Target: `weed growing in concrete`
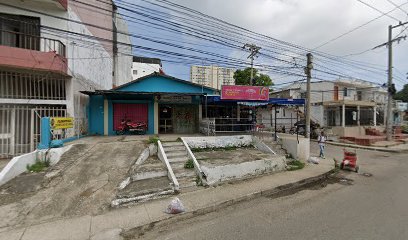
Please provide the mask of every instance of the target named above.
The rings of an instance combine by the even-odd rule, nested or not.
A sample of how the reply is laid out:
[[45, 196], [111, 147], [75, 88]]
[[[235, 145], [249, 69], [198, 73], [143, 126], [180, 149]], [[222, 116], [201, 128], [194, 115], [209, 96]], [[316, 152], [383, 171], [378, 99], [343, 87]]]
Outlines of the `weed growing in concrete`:
[[50, 166], [50, 161], [48, 160], [42, 161], [37, 159], [35, 163], [31, 165], [29, 165], [28, 163], [26, 167], [29, 172], [40, 172], [42, 171]]
[[287, 166], [287, 171], [293, 171], [303, 169], [305, 165], [306, 164], [302, 162], [297, 160], [293, 160], [295, 161], [291, 161], [287, 163], [288, 167]]
[[193, 169], [194, 168], [194, 164], [192, 159], [190, 159], [185, 163], [184, 168], [189, 169]]
[[159, 137], [155, 136], [150, 136], [152, 137], [149, 137], [148, 143], [151, 144], [155, 144], [157, 147], [158, 143], [159, 139], [160, 141]]
[[196, 180], [195, 181], [197, 186], [203, 186], [203, 184], [199, 176], [196, 176]]

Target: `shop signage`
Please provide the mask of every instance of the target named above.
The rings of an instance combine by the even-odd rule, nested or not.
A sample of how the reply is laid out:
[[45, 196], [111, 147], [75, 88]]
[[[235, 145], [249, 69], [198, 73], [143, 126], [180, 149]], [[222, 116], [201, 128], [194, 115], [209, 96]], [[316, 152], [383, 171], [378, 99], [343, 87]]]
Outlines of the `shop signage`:
[[221, 99], [226, 100], [256, 100], [265, 101], [269, 100], [269, 89], [268, 87], [256, 86], [245, 86], [227, 85], [223, 85], [222, 88], [221, 95]]
[[179, 95], [162, 95], [159, 101], [165, 103], [192, 103], [192, 98], [191, 96]]
[[73, 118], [67, 118], [57, 117], [53, 117], [49, 119], [51, 120], [50, 121], [51, 129], [55, 130], [56, 129], [62, 129], [73, 128]]

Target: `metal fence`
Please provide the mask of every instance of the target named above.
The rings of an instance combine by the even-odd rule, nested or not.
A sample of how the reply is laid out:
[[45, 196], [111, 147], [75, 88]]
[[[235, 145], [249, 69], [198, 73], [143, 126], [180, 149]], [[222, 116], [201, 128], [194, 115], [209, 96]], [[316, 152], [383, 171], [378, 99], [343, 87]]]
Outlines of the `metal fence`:
[[41, 117], [66, 117], [66, 110], [65, 106], [32, 106], [10, 105], [0, 105], [0, 158], [8, 158], [30, 152], [36, 149], [40, 140], [41, 126]]
[[40, 51], [44, 52], [48, 52], [53, 51], [57, 54], [63, 57], [66, 57], [66, 46], [59, 40], [42, 37], [19, 32], [10, 31], [8, 30], [0, 29], [0, 31], [2, 38], [0, 38], [0, 45], [20, 48]]

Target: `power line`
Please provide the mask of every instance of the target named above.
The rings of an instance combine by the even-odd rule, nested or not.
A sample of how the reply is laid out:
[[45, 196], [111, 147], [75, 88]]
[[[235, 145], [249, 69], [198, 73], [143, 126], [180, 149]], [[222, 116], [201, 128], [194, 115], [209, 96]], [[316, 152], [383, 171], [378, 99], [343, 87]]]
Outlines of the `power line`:
[[[398, 22], [400, 22], [400, 20], [390, 15], [388, 14], [390, 13], [386, 13], [369, 4], [361, 0], [356, 0], [359, 2], [372, 9], [380, 13], [385, 15], [390, 18], [397, 21]], [[401, 6], [396, 6], [397, 9], [401, 8], [399, 7]]]
[[[313, 48], [313, 50], [315, 50], [327, 45], [349, 34], [379, 19], [394, 11], [398, 9], [397, 7], [385, 13], [381, 12], [383, 14], [381, 15], [376, 17], [367, 22], [352, 29], [346, 32], [319, 45]], [[398, 6], [401, 7], [405, 5], [408, 4], [408, 2], [407, 2], [400, 5]]]

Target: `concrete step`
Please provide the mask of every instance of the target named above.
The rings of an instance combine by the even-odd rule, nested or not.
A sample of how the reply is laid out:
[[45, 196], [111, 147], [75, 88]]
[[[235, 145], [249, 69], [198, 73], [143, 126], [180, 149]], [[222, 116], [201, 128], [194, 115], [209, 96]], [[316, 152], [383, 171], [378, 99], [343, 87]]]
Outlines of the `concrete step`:
[[193, 176], [195, 180], [196, 175], [195, 171], [192, 169], [188, 169], [182, 168], [184, 169], [180, 169], [174, 170], [174, 173], [177, 179], [182, 178], [193, 178]]
[[181, 146], [184, 146], [183, 142], [162, 142], [162, 146], [165, 147]]
[[177, 158], [185, 156], [187, 157], [187, 155], [186, 151], [179, 151], [169, 152], [165, 151], [166, 155], [168, 159]]
[[170, 163], [178, 163], [182, 162], [184, 166], [184, 163], [188, 161], [188, 159], [187, 155], [184, 156], [183, 156], [168, 158], [168, 159]]
[[197, 187], [196, 180], [195, 176], [194, 178], [182, 178], [178, 179], [179, 184], [181, 189], [189, 188], [193, 187]]
[[184, 145], [182, 146], [163, 146], [164, 151], [166, 152], [181, 151], [186, 151], [186, 149]]

